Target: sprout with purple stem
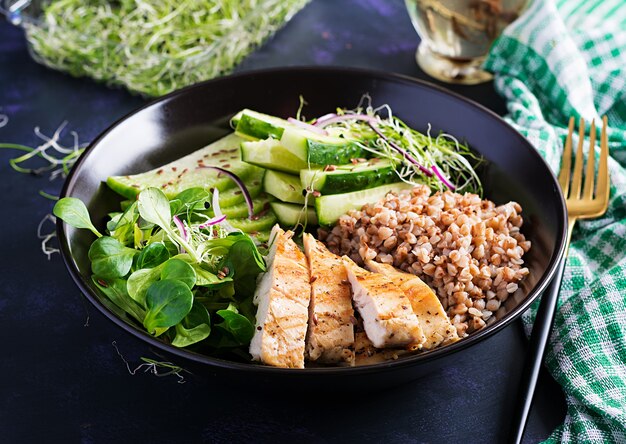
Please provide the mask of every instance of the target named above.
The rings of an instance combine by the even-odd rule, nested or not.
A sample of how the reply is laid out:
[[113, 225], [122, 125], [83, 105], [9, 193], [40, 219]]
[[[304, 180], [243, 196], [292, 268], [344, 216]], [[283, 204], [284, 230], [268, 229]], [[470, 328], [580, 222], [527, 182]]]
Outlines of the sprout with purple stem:
[[223, 214], [219, 216], [216, 216], [199, 225], [198, 226], [197, 228], [201, 229], [205, 229], [212, 226], [216, 225], [226, 220], [226, 215]]
[[[188, 241], [188, 234], [184, 224], [179, 217], [175, 215], [174, 217], [173, 215], [173, 221], [177, 228], [183, 240], [186, 242]], [[185, 249], [181, 246], [180, 249], [180, 253], [185, 253]]]
[[434, 166], [431, 166], [432, 171], [434, 172], [436, 176], [446, 187], [452, 191], [453, 191], [457, 188], [449, 181], [449, 179], [444, 176], [439, 170], [436, 165], [432, 165]]

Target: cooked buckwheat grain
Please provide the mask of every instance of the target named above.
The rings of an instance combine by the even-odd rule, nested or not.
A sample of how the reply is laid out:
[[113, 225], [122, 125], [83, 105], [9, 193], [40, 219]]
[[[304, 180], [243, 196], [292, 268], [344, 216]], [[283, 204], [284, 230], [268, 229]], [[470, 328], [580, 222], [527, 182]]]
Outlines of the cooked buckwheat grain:
[[319, 236], [334, 253], [347, 255], [361, 265], [366, 258], [386, 263], [417, 275], [433, 288], [461, 336], [480, 329], [503, 316], [505, 312], [502, 303], [518, 289], [518, 282], [529, 273], [522, 258], [531, 246], [520, 231], [523, 222], [520, 205], [514, 201], [499, 206], [474, 194], [459, 194], [448, 191], [432, 194], [426, 185], [397, 193], [390, 193], [381, 201], [367, 205], [342, 217], [332, 229], [319, 229]]

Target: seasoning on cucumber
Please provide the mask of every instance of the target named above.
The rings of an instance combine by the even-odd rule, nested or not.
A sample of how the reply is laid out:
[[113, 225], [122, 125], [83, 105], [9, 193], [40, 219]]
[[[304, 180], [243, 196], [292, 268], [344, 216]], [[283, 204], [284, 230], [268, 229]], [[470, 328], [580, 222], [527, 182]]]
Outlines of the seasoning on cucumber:
[[[301, 184], [301, 181], [299, 176], [271, 170], [267, 170], [263, 182], [264, 191], [275, 197], [281, 201], [291, 203], [303, 205], [305, 202], [304, 189]], [[310, 205], [312, 205], [312, 199], [310, 199]]]
[[213, 170], [197, 167], [204, 164], [222, 166], [238, 176], [245, 181], [252, 174], [262, 174], [262, 170], [241, 160], [239, 147], [242, 139], [236, 135], [230, 134], [193, 153], [162, 166], [143, 173], [119, 176], [112, 176], [107, 179], [108, 186], [117, 193], [129, 199], [135, 199], [140, 191], [152, 187], [161, 189], [170, 199], [185, 189], [200, 187], [205, 189], [216, 188], [222, 191], [233, 187], [234, 183], [227, 177]]
[[[256, 198], [261, 193], [263, 180], [266, 170], [259, 168], [255, 168], [252, 173], [241, 179], [245, 182], [246, 188], [251, 198]], [[231, 187], [220, 193], [219, 197], [220, 207], [230, 207], [244, 202], [244, 196], [242, 190], [237, 187]]]

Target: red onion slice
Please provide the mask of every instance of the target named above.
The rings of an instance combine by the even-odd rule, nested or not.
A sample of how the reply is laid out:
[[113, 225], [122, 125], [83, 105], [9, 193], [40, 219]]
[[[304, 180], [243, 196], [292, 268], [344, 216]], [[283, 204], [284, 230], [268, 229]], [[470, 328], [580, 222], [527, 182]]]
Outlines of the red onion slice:
[[243, 181], [235, 174], [223, 168], [215, 166], [209, 165], [203, 165], [198, 168], [206, 168], [215, 170], [226, 175], [233, 180], [240, 189], [243, 195], [247, 206], [249, 218], [251, 218], [254, 214], [252, 198]]
[[317, 126], [289, 117], [287, 120], [294, 125], [306, 130], [308, 130], [320, 135], [327, 136], [328, 132]]
[[328, 114], [323, 116], [316, 120], [314, 126], [322, 128], [326, 126], [331, 124], [349, 120], [365, 121], [371, 124], [377, 122], [378, 120], [376, 117], [365, 114], [346, 114], [342, 115], [332, 114]]

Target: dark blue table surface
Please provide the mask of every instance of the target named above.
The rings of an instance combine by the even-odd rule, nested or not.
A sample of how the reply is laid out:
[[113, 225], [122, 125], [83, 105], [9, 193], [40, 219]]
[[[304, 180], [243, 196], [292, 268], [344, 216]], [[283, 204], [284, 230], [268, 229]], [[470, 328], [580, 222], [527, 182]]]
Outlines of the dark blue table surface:
[[[467, 351], [458, 353], [457, 362], [412, 383], [380, 393], [327, 402], [323, 396], [275, 397], [251, 393], [234, 385], [226, 386], [218, 380], [187, 375], [184, 385], [174, 375], [161, 377], [135, 370], [144, 356], [155, 358], [142, 342], [126, 334], [86, 304], [57, 254], [49, 260], [41, 252], [36, 232], [39, 221], [52, 210], [52, 202], [38, 195], [39, 189], [57, 195], [63, 182], [14, 172], [7, 161], [19, 153], [0, 149], [0, 240], [0, 322], [2, 334], [2, 356], [0, 360], [0, 441], [9, 443], [88, 442], [382, 442], [483, 443], [504, 442], [517, 388], [526, 342], [519, 321]], [[413, 57], [418, 41], [401, 0], [313, 0], [302, 12], [236, 69], [240, 71], [286, 65], [334, 65], [367, 67], [427, 78], [417, 67]], [[64, 121], [68, 121], [64, 142], [72, 141], [69, 131], [77, 131], [81, 142], [88, 142], [115, 120], [146, 102], [142, 98], [84, 79], [77, 79], [36, 64], [28, 55], [23, 33], [0, 17], [0, 114], [8, 115], [9, 121], [0, 131], [0, 141], [36, 146], [40, 141], [33, 131], [37, 125], [48, 136]], [[564, 397], [557, 384], [544, 371], [524, 442], [536, 442], [546, 438], [565, 416]], [[476, 87], [450, 87], [502, 114], [506, 111], [503, 102], [494, 92], [492, 83]]]

